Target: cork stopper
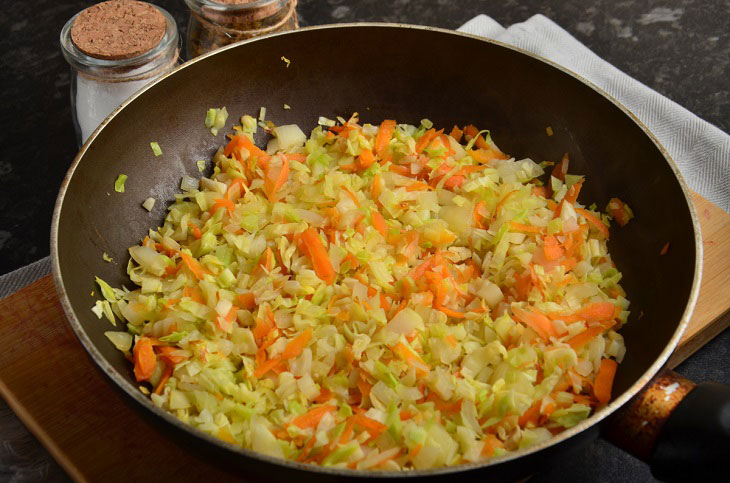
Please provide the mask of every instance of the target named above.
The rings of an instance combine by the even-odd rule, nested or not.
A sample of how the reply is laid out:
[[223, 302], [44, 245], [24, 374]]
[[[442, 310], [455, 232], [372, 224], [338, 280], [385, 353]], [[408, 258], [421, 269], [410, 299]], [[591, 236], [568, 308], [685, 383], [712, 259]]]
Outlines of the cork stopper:
[[76, 47], [85, 54], [96, 58], [108, 60], [119, 60], [132, 58], [141, 55], [157, 46], [165, 34], [166, 20], [162, 13], [152, 5], [134, 0], [110, 0], [91, 6], [80, 13], [74, 22], [71, 31], [71, 38]]

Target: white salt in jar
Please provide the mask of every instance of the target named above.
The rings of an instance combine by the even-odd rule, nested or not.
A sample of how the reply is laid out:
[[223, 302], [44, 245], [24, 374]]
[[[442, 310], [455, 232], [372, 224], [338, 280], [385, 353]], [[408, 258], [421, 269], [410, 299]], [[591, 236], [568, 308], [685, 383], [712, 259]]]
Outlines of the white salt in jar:
[[62, 29], [60, 41], [63, 54], [72, 67], [71, 94], [72, 113], [79, 146], [83, 144], [105, 118], [134, 93], [147, 84], [174, 68], [179, 62], [180, 40], [174, 19], [162, 8], [143, 2], [131, 0], [110, 0], [90, 7], [71, 18]]

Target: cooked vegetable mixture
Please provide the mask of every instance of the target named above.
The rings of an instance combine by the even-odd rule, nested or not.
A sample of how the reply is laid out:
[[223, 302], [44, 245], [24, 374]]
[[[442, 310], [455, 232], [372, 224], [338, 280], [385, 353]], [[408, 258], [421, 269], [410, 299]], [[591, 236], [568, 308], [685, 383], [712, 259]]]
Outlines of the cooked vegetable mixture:
[[[94, 309], [98, 316], [126, 322], [126, 332], [107, 332], [108, 338], [134, 362], [134, 375], [153, 402], [188, 424], [228, 442], [274, 456], [321, 465], [365, 469], [421, 469], [493, 458], [546, 440], [577, 423], [609, 401], [615, 371], [626, 350], [618, 329], [628, 316], [628, 302], [606, 247], [609, 217], [577, 202], [584, 178], [568, 174], [568, 156], [555, 166], [547, 186], [538, 181], [548, 163], [512, 159], [498, 148], [487, 131], [455, 127], [447, 134], [424, 119], [418, 127], [385, 120], [378, 126], [360, 123], [356, 115], [315, 128], [309, 138], [295, 125], [267, 126], [274, 136], [265, 151], [252, 143], [257, 121], [246, 115], [214, 157], [214, 174], [199, 180], [186, 177], [163, 225], [130, 250], [128, 272], [137, 289], [113, 288], [97, 278], [104, 298]], [[624, 224], [632, 215], [627, 206], [614, 198], [609, 209]]]

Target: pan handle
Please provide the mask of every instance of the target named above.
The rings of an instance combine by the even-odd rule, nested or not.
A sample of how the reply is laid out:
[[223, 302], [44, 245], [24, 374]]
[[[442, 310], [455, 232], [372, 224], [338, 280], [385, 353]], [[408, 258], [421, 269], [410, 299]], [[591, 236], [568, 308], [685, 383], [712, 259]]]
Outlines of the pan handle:
[[664, 481], [713, 481], [726, 472], [730, 456], [730, 386], [713, 383], [695, 384], [673, 371], [666, 370], [661, 373], [639, 394], [611, 417], [602, 428], [603, 435], [614, 444], [650, 464], [652, 473], [657, 478]]

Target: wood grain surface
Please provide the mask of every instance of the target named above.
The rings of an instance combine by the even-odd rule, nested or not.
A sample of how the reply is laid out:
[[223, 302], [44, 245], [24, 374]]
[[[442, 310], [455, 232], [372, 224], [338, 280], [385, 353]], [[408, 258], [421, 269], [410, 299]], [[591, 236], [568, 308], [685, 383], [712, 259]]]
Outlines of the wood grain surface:
[[[51, 278], [48, 276], [0, 301], [0, 394], [72, 478], [78, 481], [147, 481], [233, 481], [250, 475], [229, 473], [160, 431], [126, 403], [90, 360], [66, 321]], [[699, 299], [691, 322], [670, 364], [673, 368], [730, 324], [730, 216], [699, 196], [694, 197], [702, 225], [704, 249], [704, 273]]]

